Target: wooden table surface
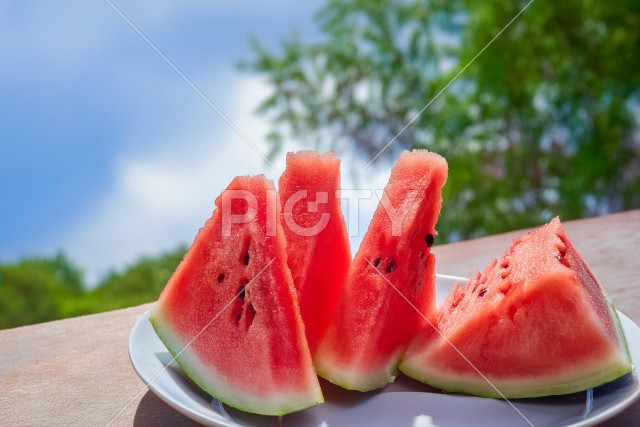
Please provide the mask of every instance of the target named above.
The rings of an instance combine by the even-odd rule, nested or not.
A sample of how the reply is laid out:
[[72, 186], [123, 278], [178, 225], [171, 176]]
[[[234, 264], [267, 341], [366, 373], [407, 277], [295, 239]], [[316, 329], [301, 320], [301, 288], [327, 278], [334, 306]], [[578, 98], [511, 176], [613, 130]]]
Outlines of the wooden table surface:
[[[128, 355], [128, 338], [135, 321], [149, 308], [150, 304], [142, 306], [93, 315], [0, 331], [0, 426], [17, 425], [96, 426], [113, 425], [136, 426], [190, 425], [194, 423], [165, 404], [147, 389], [131, 367]], [[596, 218], [568, 222], [564, 225], [570, 237], [610, 295], [617, 308], [640, 325], [640, 209]], [[438, 273], [467, 276], [480, 269], [493, 257], [503, 252], [520, 231], [434, 247]], [[636, 401], [631, 407], [605, 424], [615, 426], [640, 426], [640, 401]]]

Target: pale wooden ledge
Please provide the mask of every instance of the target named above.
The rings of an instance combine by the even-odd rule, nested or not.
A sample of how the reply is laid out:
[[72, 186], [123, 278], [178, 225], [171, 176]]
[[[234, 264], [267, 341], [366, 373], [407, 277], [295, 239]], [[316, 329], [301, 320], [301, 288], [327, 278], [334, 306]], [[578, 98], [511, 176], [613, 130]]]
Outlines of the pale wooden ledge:
[[[128, 354], [128, 338], [134, 322], [152, 305], [148, 304], [122, 310], [0, 331], [0, 425], [103, 426], [113, 421], [113, 426], [154, 426], [195, 424], [162, 402], [146, 388], [131, 366]], [[568, 222], [564, 224], [570, 237], [610, 295], [617, 308], [640, 325], [640, 210], [601, 217]], [[491, 257], [497, 256], [508, 247], [512, 238], [523, 232], [519, 231], [435, 247], [437, 273], [466, 276], [483, 267]], [[614, 426], [640, 426], [640, 400], [634, 406], [604, 424]]]

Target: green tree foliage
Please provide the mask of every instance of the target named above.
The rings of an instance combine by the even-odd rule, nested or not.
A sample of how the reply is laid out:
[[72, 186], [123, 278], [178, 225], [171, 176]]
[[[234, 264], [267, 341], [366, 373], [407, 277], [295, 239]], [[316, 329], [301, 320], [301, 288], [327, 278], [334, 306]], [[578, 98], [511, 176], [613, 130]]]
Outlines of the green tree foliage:
[[15, 264], [0, 265], [0, 328], [7, 328], [59, 318], [61, 315], [59, 301], [66, 298], [71, 298], [77, 295], [78, 273], [63, 255], [59, 255], [52, 259], [35, 258], [31, 259], [25, 259]]
[[320, 42], [305, 43], [295, 34], [273, 52], [254, 40], [254, 58], [242, 66], [265, 77], [272, 91], [259, 110], [274, 122], [270, 138], [275, 152], [286, 135], [319, 149], [354, 150], [369, 161], [390, 141], [394, 141], [373, 164], [374, 168], [384, 166], [402, 149], [419, 146], [443, 154], [451, 167], [438, 231], [446, 239], [466, 238], [540, 224], [555, 215], [568, 219], [640, 207], [640, 2], [629, 0], [605, 3], [592, 0], [556, 2], [535, 1], [476, 59], [470, 63], [527, 3], [492, 0], [477, 2], [465, 0], [399, 1], [329, 0], [316, 16], [324, 36]]
[[159, 295], [186, 252], [186, 247], [180, 247], [174, 251], [155, 257], [146, 257], [141, 259], [121, 272], [110, 272], [95, 289], [85, 292], [81, 298], [66, 300], [64, 307], [64, 316], [68, 317], [105, 311], [137, 305], [157, 300]]
[[154, 258], [143, 258], [121, 272], [111, 272], [92, 290], [86, 289], [80, 270], [72, 264], [63, 253], [50, 258], [27, 258], [14, 263], [0, 264], [0, 329], [8, 328], [85, 314], [101, 312], [155, 301], [186, 251], [186, 247], [180, 247], [175, 250]]

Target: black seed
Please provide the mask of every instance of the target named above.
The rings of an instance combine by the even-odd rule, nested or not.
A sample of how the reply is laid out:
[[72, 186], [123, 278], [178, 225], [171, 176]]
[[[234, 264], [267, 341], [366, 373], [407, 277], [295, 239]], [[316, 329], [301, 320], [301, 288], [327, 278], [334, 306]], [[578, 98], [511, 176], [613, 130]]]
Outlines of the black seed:
[[251, 236], [245, 236], [241, 251], [239, 260], [242, 264], [247, 265], [249, 264], [250, 255], [249, 254], [249, 250], [251, 243]]
[[482, 297], [486, 294], [487, 290], [487, 288], [483, 288], [479, 293], [479, 296]]
[[381, 258], [377, 258], [374, 262], [374, 267], [378, 267], [378, 266], [381, 262]]
[[239, 324], [242, 317], [242, 311], [241, 311], [237, 314], [236, 319], [236, 323]]
[[427, 246], [430, 247], [434, 244], [435, 240], [434, 236], [431, 234], [427, 234], [425, 237], [425, 241]]
[[220, 283], [225, 279], [225, 277], [224, 273], [221, 273], [217, 278], [217, 282]]
[[239, 298], [243, 301], [244, 301], [245, 297], [245, 290], [243, 287], [242, 290], [239, 292], [238, 297]]
[[246, 327], [249, 328], [253, 322], [254, 319], [256, 314], [256, 311], [253, 305], [254, 304], [249, 304], [246, 314]]
[[393, 260], [391, 260], [388, 264], [386, 268], [386, 272], [389, 273], [393, 272], [395, 265]]

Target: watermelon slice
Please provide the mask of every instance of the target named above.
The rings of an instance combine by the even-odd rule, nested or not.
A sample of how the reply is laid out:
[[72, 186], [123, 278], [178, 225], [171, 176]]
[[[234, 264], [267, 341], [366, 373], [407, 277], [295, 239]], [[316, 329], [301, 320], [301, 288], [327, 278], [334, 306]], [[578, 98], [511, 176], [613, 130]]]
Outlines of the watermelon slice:
[[287, 243], [288, 265], [291, 271], [296, 289], [307, 340], [312, 357], [327, 329], [337, 307], [351, 261], [350, 244], [337, 193], [340, 187], [340, 161], [332, 152], [322, 155], [312, 150], [287, 154], [285, 170], [279, 181], [279, 192], [282, 209], [282, 221]]
[[490, 397], [516, 398], [566, 394], [601, 385], [630, 372], [632, 367], [624, 336], [615, 311], [595, 277], [566, 234], [559, 220], [555, 218], [548, 224], [517, 239], [499, 260], [494, 260], [482, 274], [478, 273], [463, 287], [456, 285], [435, 316], [435, 328], [428, 326], [415, 338], [403, 358], [399, 368], [408, 375], [437, 388]]
[[396, 378], [398, 361], [415, 332], [423, 325], [425, 315], [430, 315], [435, 305], [435, 284], [434, 258], [430, 251], [436, 234], [435, 227], [442, 203], [441, 190], [447, 178], [447, 162], [440, 156], [421, 149], [402, 153], [393, 170], [384, 194], [350, 268], [338, 309], [314, 359], [317, 372], [323, 377], [345, 388], [366, 391], [381, 387]]
[[248, 412], [269, 415], [280, 415], [309, 407], [324, 401], [308, 349], [290, 272], [286, 264], [286, 249], [283, 231], [277, 218], [278, 204], [273, 184], [263, 176], [235, 178], [215, 203], [217, 208], [198, 234], [192, 246], [167, 284], [154, 308], [150, 319], [157, 334], [182, 368], [201, 388], [225, 403]]

